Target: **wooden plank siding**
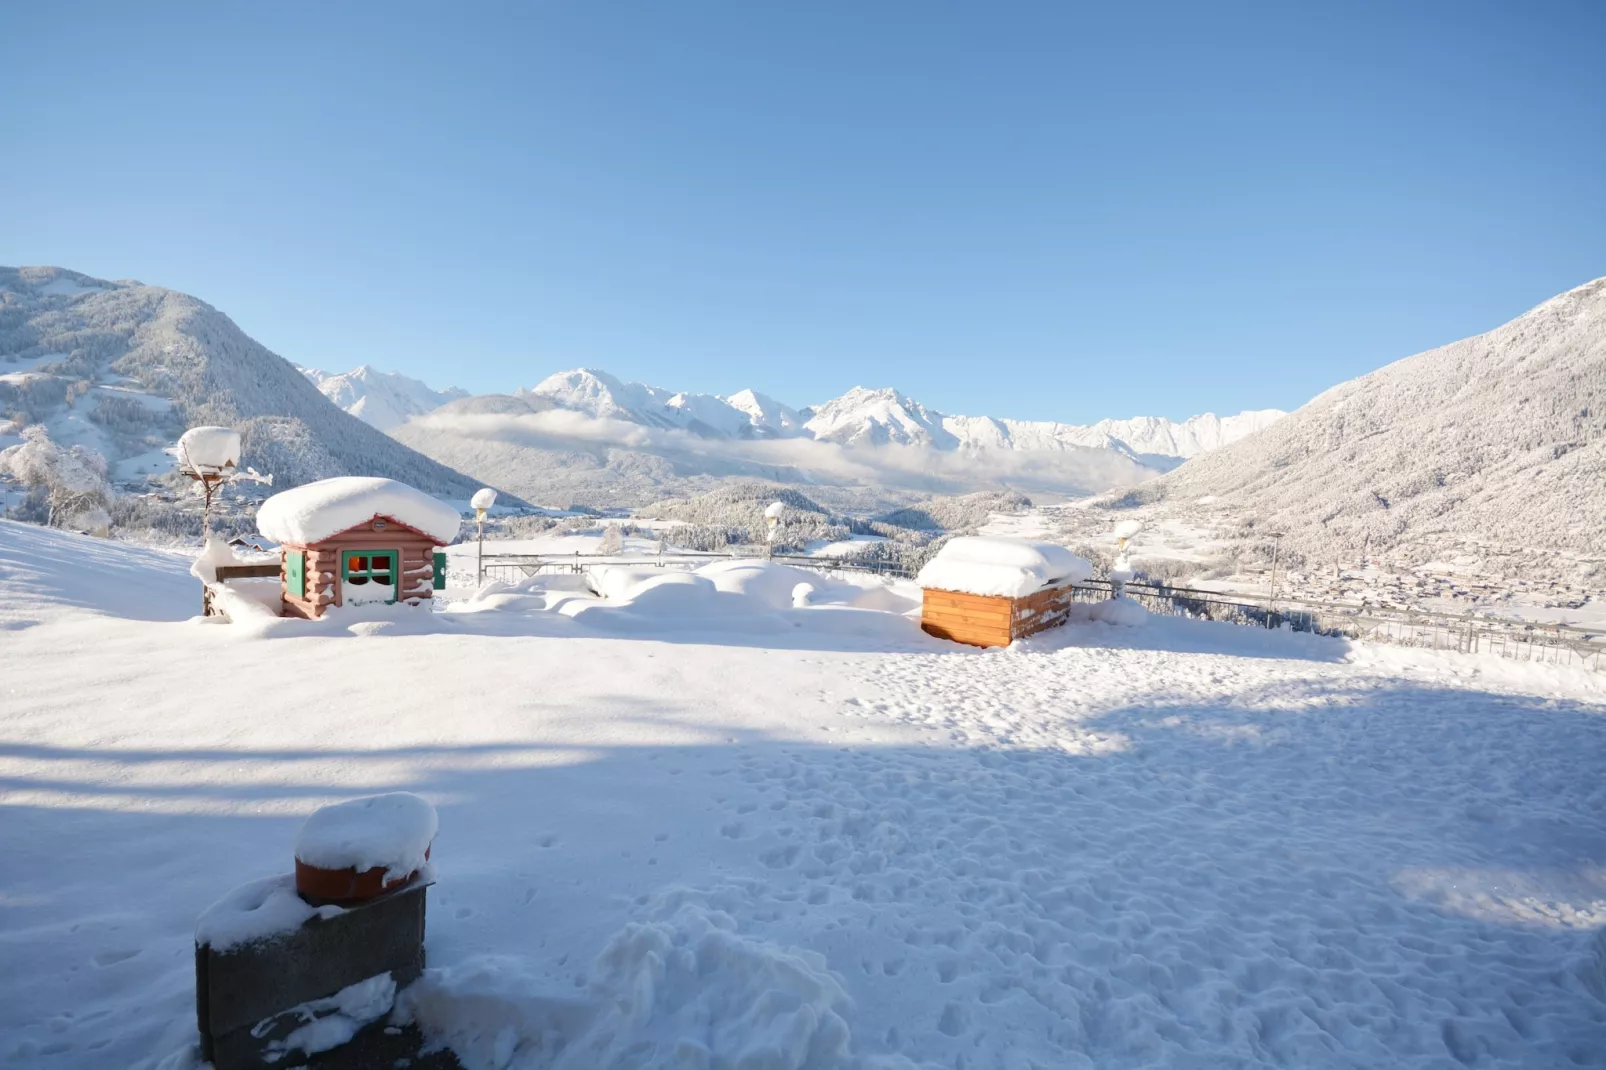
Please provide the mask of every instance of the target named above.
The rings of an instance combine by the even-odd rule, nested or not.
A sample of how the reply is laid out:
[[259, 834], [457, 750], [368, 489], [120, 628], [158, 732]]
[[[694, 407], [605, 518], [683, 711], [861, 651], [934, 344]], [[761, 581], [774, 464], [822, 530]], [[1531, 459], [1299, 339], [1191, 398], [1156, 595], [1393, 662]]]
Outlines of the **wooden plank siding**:
[[923, 592], [921, 626], [927, 632], [937, 637], [971, 645], [986, 647], [1008, 646], [1012, 639], [1013, 600], [1007, 597], [978, 595], [926, 588]]
[[987, 596], [935, 589], [923, 589], [922, 629], [937, 637], [981, 647], [1006, 647], [1014, 640], [1065, 623], [1074, 598], [1073, 587], [1066, 586], [1045, 589], [1023, 597]]

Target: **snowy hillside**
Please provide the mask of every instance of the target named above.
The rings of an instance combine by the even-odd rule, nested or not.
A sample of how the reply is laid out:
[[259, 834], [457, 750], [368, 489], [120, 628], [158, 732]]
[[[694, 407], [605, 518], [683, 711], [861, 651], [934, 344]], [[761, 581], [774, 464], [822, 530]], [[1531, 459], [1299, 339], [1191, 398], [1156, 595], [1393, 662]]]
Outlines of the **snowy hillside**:
[[1322, 565], [1409, 545], [1429, 554], [1479, 541], [1511, 547], [1588, 549], [1598, 554], [1606, 529], [1606, 289], [1605, 277], [1563, 294], [1493, 331], [1417, 355], [1333, 388], [1253, 437], [1190, 461], [1172, 473], [1132, 493], [1126, 502], [1163, 512], [1185, 510], [1202, 501], [1253, 520], [1256, 529], [1287, 531], [1287, 545]]
[[201, 913], [238, 885], [290, 870], [298, 826], [316, 806], [382, 791], [417, 791], [438, 808], [424, 975], [396, 999], [467, 1067], [959, 1070], [966, 1068], [1606, 1067], [1606, 878], [1600, 873], [1606, 697], [1599, 674], [1173, 619], [1068, 625], [1003, 652], [963, 649], [920, 633], [899, 585], [864, 588], [760, 561], [722, 562], [695, 574], [623, 569], [588, 591], [579, 576], [544, 577], [470, 597], [471, 547], [454, 547], [439, 612], [377, 607], [325, 622], [205, 623], [182, 557], [0, 520], [0, 808], [0, 1063], [44, 1070], [195, 1068], [194, 932]]
[[387, 430], [403, 422], [409, 417], [430, 411], [453, 400], [469, 396], [467, 391], [452, 386], [438, 392], [421, 381], [396, 373], [380, 372], [367, 364], [347, 372], [335, 374], [297, 366], [298, 370], [316, 385], [325, 396], [348, 413], [381, 430]]
[[242, 462], [272, 473], [281, 487], [341, 473], [394, 477], [433, 492], [467, 496], [478, 484], [405, 447], [333, 405], [290, 364], [247, 336], [221, 312], [188, 295], [128, 280], [111, 282], [52, 267], [0, 268], [0, 424], [44, 424], [57, 443], [90, 447], [110, 460], [114, 479], [132, 483], [170, 467], [161, 447], [172, 443], [187, 425], [224, 424], [240, 429], [245, 443]]

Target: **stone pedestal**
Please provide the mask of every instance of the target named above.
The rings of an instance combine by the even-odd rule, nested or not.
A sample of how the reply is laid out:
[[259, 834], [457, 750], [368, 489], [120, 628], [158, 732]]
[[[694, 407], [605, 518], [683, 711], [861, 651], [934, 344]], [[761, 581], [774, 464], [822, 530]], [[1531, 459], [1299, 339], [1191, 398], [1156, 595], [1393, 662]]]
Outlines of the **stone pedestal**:
[[204, 944], [196, 946], [197, 1017], [202, 1041], [202, 1056], [218, 1070], [250, 1070], [311, 1065], [366, 1066], [365, 1045], [385, 1048], [388, 1066], [395, 1066], [397, 1048], [409, 1045], [416, 1054], [417, 1036], [405, 1037], [381, 1020], [364, 1029], [351, 1041], [321, 1058], [292, 1053], [268, 1062], [270, 1049], [308, 1021], [296, 1008], [388, 971], [400, 989], [418, 978], [424, 966], [426, 883], [419, 880], [348, 908], [331, 918], [314, 917], [295, 930], [221, 951]]

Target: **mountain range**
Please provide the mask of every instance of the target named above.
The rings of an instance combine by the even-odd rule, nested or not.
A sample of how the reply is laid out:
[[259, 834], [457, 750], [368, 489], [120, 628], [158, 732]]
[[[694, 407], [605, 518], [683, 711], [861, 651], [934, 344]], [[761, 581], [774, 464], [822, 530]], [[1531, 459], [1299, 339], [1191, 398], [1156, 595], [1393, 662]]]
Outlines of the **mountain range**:
[[472, 396], [366, 366], [335, 374], [291, 364], [245, 335], [227, 316], [195, 297], [131, 280], [109, 281], [54, 267], [0, 268], [0, 449], [15, 442], [22, 426], [37, 423], [62, 445], [81, 445], [106, 456], [113, 481], [130, 489], [171, 469], [165, 450], [186, 426], [210, 422], [237, 426], [244, 436], [244, 462], [275, 475], [278, 487], [349, 472], [393, 476], [447, 497], [462, 497], [484, 483], [542, 503], [630, 506], [710, 489], [730, 480], [756, 478], [803, 485], [842, 508], [902, 504], [928, 494], [1003, 489], [1082, 495], [1133, 484], [1281, 415], [1270, 411], [1219, 419], [1106, 421], [1092, 427], [941, 414], [894, 390], [855, 389], [818, 407], [794, 408], [748, 389], [724, 397], [658, 389], [585, 369], [556, 374], [514, 394]]
[[902, 445], [944, 450], [1062, 450], [1071, 447], [1114, 450], [1164, 467], [1243, 437], [1285, 415], [1280, 410], [1259, 410], [1222, 418], [1208, 413], [1179, 422], [1153, 417], [1103, 421], [1088, 426], [942, 414], [896, 390], [858, 387], [819, 406], [795, 409], [748, 389], [726, 397], [673, 391], [621, 381], [602, 371], [580, 369], [552, 375], [520, 395], [549, 401], [553, 407], [651, 427], [678, 428], [704, 437], [752, 439], [801, 437], [850, 446]]
[[485, 483], [542, 505], [638, 506], [753, 479], [802, 487], [812, 499], [841, 511], [872, 511], [926, 496], [985, 490], [1076, 497], [1105, 493], [1105, 505], [1155, 514], [1228, 513], [1243, 531], [1284, 533], [1285, 547], [1310, 562], [1337, 561], [1365, 550], [1497, 543], [1597, 569], [1606, 512], [1606, 278], [1580, 286], [1487, 333], [1422, 353], [1330, 389], [1290, 415], [1267, 411], [1180, 421], [1140, 418], [1084, 426], [943, 414], [895, 390], [857, 388], [818, 406], [794, 408], [747, 389], [728, 396], [676, 392], [623, 381], [594, 369], [563, 372], [511, 394], [465, 395], [363, 367], [340, 375], [298, 369], [244, 334], [227, 316], [192, 296], [135, 282], [102, 280], [58, 268], [0, 268], [0, 449], [17, 441], [22, 426], [43, 423], [53, 440], [103, 453], [116, 483], [132, 487], [170, 467], [163, 451], [187, 425], [222, 422], [243, 431], [246, 463], [274, 473], [278, 487], [336, 474], [383, 474], [456, 499]]
[[882, 508], [929, 495], [1004, 489], [1057, 496], [1082, 495], [1138, 482], [1273, 421], [1283, 414], [1272, 409], [1221, 419], [1208, 414], [1181, 423], [1150, 417], [1088, 426], [942, 414], [893, 389], [856, 388], [820, 406], [795, 408], [749, 389], [725, 396], [674, 391], [619, 379], [600, 370], [578, 369], [559, 373], [516, 393], [462, 398], [389, 429], [397, 439], [462, 471], [498, 480], [527, 499], [631, 507], [673, 496], [703, 493], [727, 479], [757, 479], [809, 486], [809, 493], [839, 509]]
[[369, 365], [362, 365], [348, 372], [333, 374], [296, 365], [297, 369], [312, 382], [330, 401], [350, 414], [381, 430], [389, 430], [412, 416], [427, 412], [451, 401], [468, 396], [468, 392], [455, 387], [437, 391], [418, 380], [400, 374], [380, 372]]
[[[1062, 450], [1072, 447], [1115, 450], [1162, 469], [1244, 437], [1286, 415], [1278, 409], [1250, 411], [1222, 418], [1208, 412], [1179, 422], [1157, 417], [1108, 419], [1089, 425], [949, 415], [931, 409], [897, 390], [857, 388], [815, 407], [794, 408], [749, 389], [725, 396], [674, 391], [619, 379], [601, 370], [578, 369], [555, 374], [510, 396], [523, 402], [507, 402], [504, 395], [487, 395], [453, 411], [518, 413], [559, 409], [596, 419], [690, 433], [703, 438], [747, 440], [805, 438], [851, 446], [901, 445], [948, 450]], [[331, 401], [374, 426], [389, 431], [412, 418], [471, 396], [457, 388], [436, 391], [417, 379], [364, 366], [338, 375], [300, 368]]]

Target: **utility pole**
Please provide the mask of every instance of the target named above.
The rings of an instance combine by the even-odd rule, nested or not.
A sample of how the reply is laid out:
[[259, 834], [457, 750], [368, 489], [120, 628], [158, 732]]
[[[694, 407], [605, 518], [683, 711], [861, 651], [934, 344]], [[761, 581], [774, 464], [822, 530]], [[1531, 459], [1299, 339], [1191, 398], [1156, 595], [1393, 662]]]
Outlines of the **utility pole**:
[[1268, 532], [1269, 537], [1273, 540], [1274, 549], [1270, 580], [1270, 590], [1267, 623], [1268, 628], [1273, 627], [1273, 619], [1275, 615], [1277, 570], [1280, 551], [1280, 541], [1284, 536], [1285, 532]]

